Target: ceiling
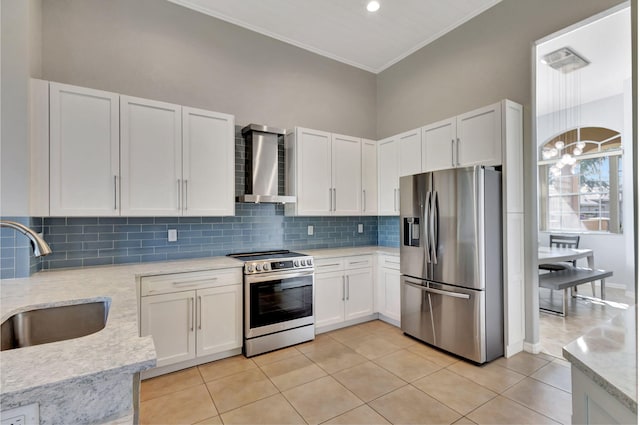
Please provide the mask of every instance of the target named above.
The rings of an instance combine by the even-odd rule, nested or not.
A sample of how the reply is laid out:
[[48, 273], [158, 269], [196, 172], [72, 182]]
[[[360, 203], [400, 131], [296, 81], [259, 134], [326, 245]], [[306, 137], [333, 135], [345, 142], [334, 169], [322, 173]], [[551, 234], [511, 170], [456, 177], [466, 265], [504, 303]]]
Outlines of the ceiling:
[[[537, 114], [541, 116], [558, 110], [623, 93], [625, 80], [630, 80], [632, 71], [631, 60], [631, 24], [630, 7], [625, 8], [586, 25], [582, 25], [564, 34], [560, 35], [538, 45], [536, 56], [536, 73], [537, 95], [536, 100]], [[546, 54], [566, 46], [570, 47], [591, 63], [587, 66], [568, 74], [563, 74], [541, 63], [540, 59]]]
[[371, 13], [366, 10], [367, 0], [168, 0], [175, 3], [341, 62], [375, 73], [380, 72], [462, 24], [496, 4], [502, 0], [379, 0], [381, 6], [379, 12]]

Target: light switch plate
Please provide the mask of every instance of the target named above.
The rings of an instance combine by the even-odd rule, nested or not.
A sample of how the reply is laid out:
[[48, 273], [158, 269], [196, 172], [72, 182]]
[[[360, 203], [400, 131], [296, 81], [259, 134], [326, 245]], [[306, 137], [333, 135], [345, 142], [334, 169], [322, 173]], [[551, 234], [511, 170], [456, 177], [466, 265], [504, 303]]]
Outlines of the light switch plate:
[[177, 229], [168, 229], [168, 242], [176, 242], [177, 240]]
[[363, 233], [364, 229], [363, 231], [363, 224], [359, 223], [357, 229], [358, 229], [358, 233]]
[[314, 226], [312, 225], [308, 225], [307, 232], [308, 235], [311, 236], [314, 234]]
[[33, 404], [26, 405], [11, 409], [4, 410], [0, 412], [0, 421], [1, 425], [16, 425], [39, 424], [39, 403], [31, 403]]

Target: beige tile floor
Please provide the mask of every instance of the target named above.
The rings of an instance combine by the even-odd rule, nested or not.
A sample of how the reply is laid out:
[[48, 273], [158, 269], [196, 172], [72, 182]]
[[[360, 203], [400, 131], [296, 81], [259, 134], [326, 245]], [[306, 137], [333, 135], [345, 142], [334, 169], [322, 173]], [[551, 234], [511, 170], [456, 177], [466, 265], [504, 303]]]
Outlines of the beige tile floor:
[[482, 367], [473, 365], [404, 336], [399, 329], [380, 321], [373, 321], [317, 336], [314, 341], [248, 359], [238, 356], [213, 362], [142, 382], [140, 418], [142, 424], [383, 424], [393, 423], [432, 424], [456, 423], [461, 424], [570, 423], [570, 370], [566, 362], [545, 354], [536, 355], [521, 353], [509, 359], [501, 358]]
[[[569, 308], [566, 318], [540, 311], [539, 324], [540, 340], [542, 347], [542, 352], [558, 357], [562, 357], [562, 347], [586, 333], [591, 329], [616, 316], [629, 306], [634, 305], [636, 299], [626, 296], [624, 289], [611, 288], [607, 287], [606, 301], [571, 298], [569, 302]], [[555, 309], [561, 309], [562, 297], [561, 291], [552, 291], [541, 287], [540, 292], [540, 304], [552, 304]], [[578, 286], [578, 293], [587, 296], [592, 296], [591, 288], [588, 284]], [[600, 294], [599, 287], [596, 287], [596, 296]]]

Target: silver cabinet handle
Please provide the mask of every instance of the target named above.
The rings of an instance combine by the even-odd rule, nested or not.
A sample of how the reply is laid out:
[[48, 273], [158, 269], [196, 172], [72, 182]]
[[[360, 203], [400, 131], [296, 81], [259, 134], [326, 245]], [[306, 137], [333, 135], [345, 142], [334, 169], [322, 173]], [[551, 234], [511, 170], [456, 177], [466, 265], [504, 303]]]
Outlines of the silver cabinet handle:
[[338, 263], [334, 263], [330, 264], [325, 264], [317, 265], [317, 267], [324, 267], [337, 266], [341, 265]]
[[394, 196], [393, 194], [394, 200], [394, 212], [397, 211], [396, 194], [397, 189], [395, 187], [394, 190]]
[[181, 201], [180, 197], [181, 189], [181, 179], [177, 179], [177, 209], [180, 210], [181, 206]]
[[117, 175], [114, 175], [114, 210], [117, 210]]
[[365, 212], [367, 211], [366, 204], [366, 190], [363, 189], [363, 212]]
[[194, 313], [193, 308], [194, 310], [194, 298], [192, 297], [190, 298], [189, 315], [190, 331], [194, 331], [194, 316], [193, 318]]
[[451, 165], [452, 167], [455, 166], [455, 140], [453, 139], [451, 139]]
[[333, 211], [336, 211], [337, 209], [337, 201], [336, 192], [336, 188], [333, 188]]
[[457, 138], [456, 147], [456, 155], [457, 165], [460, 166], [460, 158], [459, 148], [460, 140], [461, 139]]
[[333, 197], [332, 188], [329, 188], [329, 192], [330, 206], [329, 211], [333, 211]]
[[198, 307], [197, 305], [198, 313], [198, 329], [201, 330], [202, 328], [202, 296], [198, 296]]
[[187, 210], [188, 208], [188, 181], [186, 178], [184, 181], [184, 209]]
[[176, 281], [172, 282], [173, 287], [174, 286], [180, 287], [189, 286], [193, 286], [206, 283], [210, 283], [218, 279], [217, 277], [209, 277], [211, 278], [201, 279], [196, 279], [188, 280]]
[[467, 299], [471, 297], [467, 294], [458, 293], [431, 288], [417, 284], [411, 283], [405, 278], [404, 283], [410, 286], [421, 290], [425, 292], [434, 293], [440, 295], [448, 296], [456, 298]]
[[349, 300], [350, 292], [350, 282], [348, 274], [346, 277], [346, 300]]

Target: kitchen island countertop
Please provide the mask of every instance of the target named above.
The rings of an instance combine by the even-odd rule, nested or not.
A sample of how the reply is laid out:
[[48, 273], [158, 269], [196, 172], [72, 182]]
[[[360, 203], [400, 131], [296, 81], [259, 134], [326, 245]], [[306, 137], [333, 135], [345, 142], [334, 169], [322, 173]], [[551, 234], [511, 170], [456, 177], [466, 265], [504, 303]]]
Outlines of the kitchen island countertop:
[[[2, 322], [14, 314], [28, 310], [109, 299], [110, 307], [105, 328], [91, 335], [68, 340], [11, 350], [2, 351], [0, 355], [0, 403], [2, 410], [46, 398], [48, 390], [53, 400], [62, 386], [71, 387], [91, 381], [99, 381], [106, 376], [133, 374], [155, 366], [156, 356], [152, 337], [139, 337], [136, 286], [136, 277], [140, 276], [201, 270], [241, 267], [242, 262], [226, 257], [214, 257], [204, 259], [98, 267], [39, 272], [27, 278], [0, 281], [0, 318]], [[41, 417], [45, 413], [41, 404]]]

